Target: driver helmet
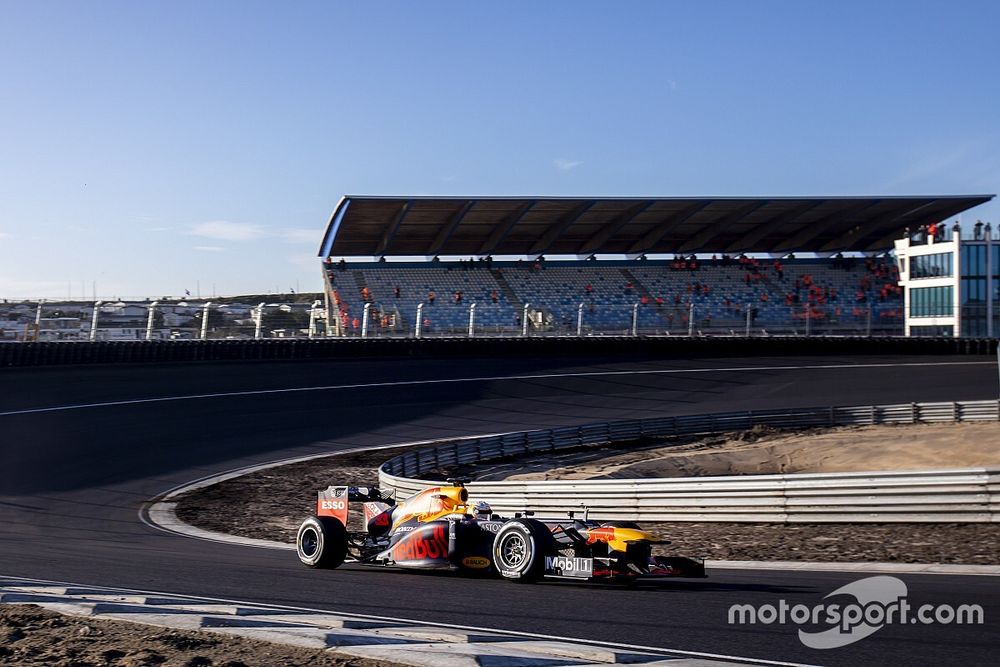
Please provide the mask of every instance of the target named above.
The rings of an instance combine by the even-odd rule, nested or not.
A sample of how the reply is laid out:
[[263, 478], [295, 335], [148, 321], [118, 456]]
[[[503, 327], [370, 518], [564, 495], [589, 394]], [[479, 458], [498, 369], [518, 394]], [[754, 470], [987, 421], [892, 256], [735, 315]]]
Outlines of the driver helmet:
[[488, 518], [492, 516], [492, 508], [486, 501], [478, 500], [471, 503], [470, 507], [472, 515], [476, 518]]

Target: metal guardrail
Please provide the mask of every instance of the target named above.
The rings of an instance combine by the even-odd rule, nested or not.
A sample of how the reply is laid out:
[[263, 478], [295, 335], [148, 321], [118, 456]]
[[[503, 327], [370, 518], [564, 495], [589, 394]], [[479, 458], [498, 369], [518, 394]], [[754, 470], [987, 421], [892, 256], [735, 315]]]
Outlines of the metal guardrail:
[[[868, 472], [616, 480], [505, 481], [475, 482], [468, 486], [473, 496], [487, 499], [498, 513], [507, 514], [528, 509], [543, 514], [559, 514], [588, 507], [592, 518], [647, 521], [802, 522], [1000, 522], [1000, 467], [902, 472]], [[829, 426], [1000, 421], [1000, 400], [843, 407], [832, 407], [736, 412], [603, 423], [456, 439], [430, 448], [408, 452], [384, 462], [379, 471], [380, 485], [404, 497], [436, 482], [418, 477], [441, 467], [650, 437], [709, 434], [748, 429], [761, 425], [782, 428]]]

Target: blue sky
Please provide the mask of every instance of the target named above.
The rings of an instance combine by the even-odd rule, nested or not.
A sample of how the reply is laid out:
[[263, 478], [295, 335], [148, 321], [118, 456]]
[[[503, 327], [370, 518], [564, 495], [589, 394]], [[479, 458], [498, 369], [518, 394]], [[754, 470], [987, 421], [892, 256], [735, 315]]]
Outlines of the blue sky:
[[[230, 294], [320, 288], [315, 250], [328, 215], [342, 194], [604, 195], [608, 196], [932, 194], [995, 193], [1000, 187], [1000, 2], [400, 2], [52, 2], [4, 2], [0, 30], [0, 298], [82, 296], [95, 283], [101, 296], [176, 295], [186, 290]], [[992, 202], [966, 216], [997, 222], [1000, 206]]]

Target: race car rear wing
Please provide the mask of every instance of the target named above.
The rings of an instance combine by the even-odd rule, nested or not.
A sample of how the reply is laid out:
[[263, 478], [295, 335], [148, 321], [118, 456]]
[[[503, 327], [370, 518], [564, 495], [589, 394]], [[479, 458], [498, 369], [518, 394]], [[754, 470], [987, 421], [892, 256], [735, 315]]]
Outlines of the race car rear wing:
[[365, 525], [375, 515], [395, 504], [393, 499], [382, 494], [381, 490], [376, 487], [365, 487], [331, 486], [318, 492], [316, 511], [316, 516], [328, 516], [336, 519], [347, 528], [348, 521], [348, 510], [350, 502], [363, 502], [365, 511]]

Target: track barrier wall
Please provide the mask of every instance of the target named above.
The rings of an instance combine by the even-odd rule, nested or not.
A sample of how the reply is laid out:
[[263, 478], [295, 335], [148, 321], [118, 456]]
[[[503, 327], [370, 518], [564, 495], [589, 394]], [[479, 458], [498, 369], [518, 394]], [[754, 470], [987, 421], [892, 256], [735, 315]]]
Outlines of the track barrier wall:
[[[490, 501], [495, 511], [504, 515], [529, 510], [548, 516], [589, 508], [591, 518], [643, 521], [785, 522], [1000, 522], [1000, 467], [943, 470], [769, 475], [618, 480], [499, 481], [469, 483], [470, 495]], [[379, 470], [380, 487], [395, 489], [398, 498], [440, 483], [420, 476], [447, 466], [660, 436], [705, 435], [764, 426], [783, 428], [1000, 421], [1000, 400], [750, 411], [613, 422], [458, 439], [430, 448], [408, 452], [387, 461]]]
[[977, 338], [827, 337], [684, 337], [680, 336], [646, 337], [582, 337], [495, 338], [223, 340], [52, 342], [0, 343], [0, 368], [97, 364], [299, 360], [325, 360], [392, 357], [464, 357], [618, 355], [657, 354], [678, 357], [710, 356], [865, 355], [992, 355], [997, 349], [997, 339]]

